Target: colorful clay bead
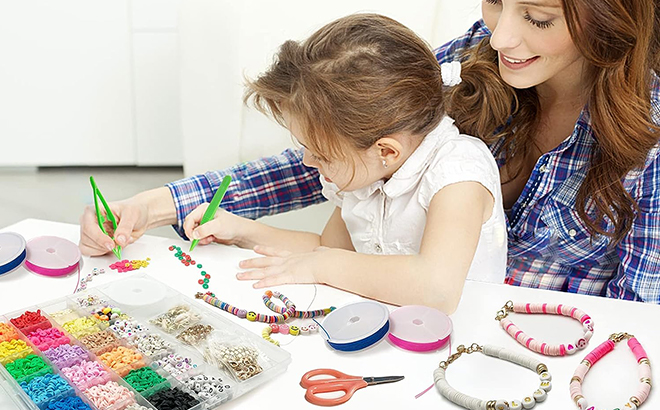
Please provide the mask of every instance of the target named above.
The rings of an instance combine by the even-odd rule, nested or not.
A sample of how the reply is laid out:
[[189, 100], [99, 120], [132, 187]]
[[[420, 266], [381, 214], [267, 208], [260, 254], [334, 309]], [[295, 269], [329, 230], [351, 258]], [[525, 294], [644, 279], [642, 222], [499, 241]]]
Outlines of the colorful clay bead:
[[247, 311], [243, 309], [239, 309], [237, 313], [237, 316], [240, 318], [246, 318], [247, 314]]
[[288, 334], [289, 332], [289, 326], [285, 324], [281, 324], [280, 323], [279, 328], [280, 333], [284, 334]]
[[269, 326], [271, 329], [272, 333], [278, 333], [279, 331], [279, 325], [275, 323], [271, 324]]
[[246, 318], [249, 321], [255, 321], [257, 317], [257, 314], [254, 312], [251, 311], [247, 313]]
[[300, 329], [296, 326], [291, 326], [289, 329], [289, 333], [294, 336], [296, 336], [300, 333]]

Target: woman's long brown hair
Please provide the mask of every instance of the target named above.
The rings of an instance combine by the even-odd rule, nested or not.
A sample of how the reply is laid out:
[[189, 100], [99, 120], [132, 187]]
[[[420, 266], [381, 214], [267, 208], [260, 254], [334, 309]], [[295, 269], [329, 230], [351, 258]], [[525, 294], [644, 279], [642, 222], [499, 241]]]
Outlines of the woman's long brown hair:
[[[622, 240], [630, 230], [637, 211], [637, 203], [624, 188], [623, 179], [629, 172], [643, 167], [649, 152], [658, 141], [660, 128], [651, 119], [650, 90], [653, 72], [660, 70], [660, 3], [656, 0], [561, 0], [571, 39], [587, 61], [590, 81], [587, 85], [587, 104], [595, 139], [589, 167], [585, 178], [577, 193], [576, 206], [578, 214], [592, 235], [603, 234], [611, 237], [613, 245]], [[470, 56], [464, 64], [463, 82], [449, 91], [448, 111], [463, 132], [477, 136], [490, 143], [502, 138], [506, 157], [507, 174], [515, 176], [521, 172], [524, 159], [533, 147], [533, 137], [539, 128], [540, 108], [539, 98], [534, 88], [519, 90], [504, 83], [498, 72], [497, 54], [486, 40], [470, 51]], [[607, 229], [607, 219], [613, 223], [613, 229]]]

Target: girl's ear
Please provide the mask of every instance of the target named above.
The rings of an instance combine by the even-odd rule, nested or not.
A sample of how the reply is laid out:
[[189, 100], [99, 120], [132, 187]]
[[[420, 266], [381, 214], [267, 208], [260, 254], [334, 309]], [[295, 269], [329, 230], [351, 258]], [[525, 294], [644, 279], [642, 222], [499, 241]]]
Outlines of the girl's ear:
[[401, 143], [396, 139], [391, 137], [383, 137], [377, 141], [375, 145], [379, 159], [383, 161], [384, 165], [388, 165], [387, 166], [395, 164], [401, 160], [403, 152], [403, 147]]

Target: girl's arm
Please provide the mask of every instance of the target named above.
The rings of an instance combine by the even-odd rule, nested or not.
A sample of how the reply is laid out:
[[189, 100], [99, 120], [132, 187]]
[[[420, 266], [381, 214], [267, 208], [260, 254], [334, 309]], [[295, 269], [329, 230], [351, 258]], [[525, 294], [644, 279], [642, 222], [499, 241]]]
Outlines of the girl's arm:
[[328, 222], [325, 227], [321, 237], [321, 245], [326, 247], [343, 249], [351, 251], [355, 250], [349, 233], [341, 216], [341, 208], [336, 207]]
[[254, 286], [259, 288], [288, 283], [322, 283], [371, 298], [398, 305], [421, 304], [437, 308], [447, 313], [453, 312], [459, 302], [465, 280], [477, 247], [483, 222], [490, 218], [494, 203], [493, 197], [485, 187], [475, 182], [462, 182], [447, 186], [435, 194], [430, 204], [420, 253], [416, 255], [367, 255], [340, 249], [322, 248], [313, 252], [302, 254], [290, 254], [272, 249], [259, 249], [260, 253], [271, 257], [251, 259], [243, 262], [242, 267], [255, 269], [237, 274], [238, 279], [258, 279]]

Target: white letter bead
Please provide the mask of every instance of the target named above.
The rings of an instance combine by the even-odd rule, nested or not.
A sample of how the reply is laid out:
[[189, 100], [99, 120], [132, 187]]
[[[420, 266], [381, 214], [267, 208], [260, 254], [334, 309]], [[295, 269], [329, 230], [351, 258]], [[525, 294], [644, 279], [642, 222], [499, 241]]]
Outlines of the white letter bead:
[[585, 331], [584, 337], [587, 342], [590, 340], [593, 335], [593, 332], [591, 331], [587, 331], [586, 333]]
[[308, 327], [307, 326], [304, 326], [300, 327], [300, 333], [304, 335], [308, 335], [310, 332]]
[[511, 410], [521, 410], [523, 409], [522, 404], [520, 401], [516, 400], [512, 400], [510, 403], [509, 408]]
[[580, 410], [584, 410], [586, 409], [588, 404], [587, 403], [586, 399], [583, 397], [579, 399], [578, 398], [577, 405]]
[[542, 372], [539, 377], [540, 377], [541, 381], [551, 381], [552, 379], [552, 377], [550, 373], [548, 372]]
[[495, 408], [497, 410], [509, 410], [510, 408], [508, 404], [509, 403], [504, 400], [500, 400], [502, 399], [496, 401]]
[[534, 399], [538, 402], [540, 402], [544, 401], [547, 397], [547, 393], [545, 390], [541, 389], [537, 389], [533, 394]]
[[534, 407], [536, 403], [536, 402], [533, 397], [528, 396], [523, 399], [522, 404], [524, 409], [530, 409]]
[[576, 353], [578, 349], [572, 344], [567, 344], [566, 349], [566, 354], [568, 355], [572, 355]]
[[637, 408], [637, 407], [634, 403], [630, 402], [626, 402], [626, 403], [622, 408], [622, 410], [636, 410]]
[[540, 389], [544, 390], [546, 392], [550, 392], [552, 388], [552, 385], [550, 381], [542, 381], [540, 385]]

